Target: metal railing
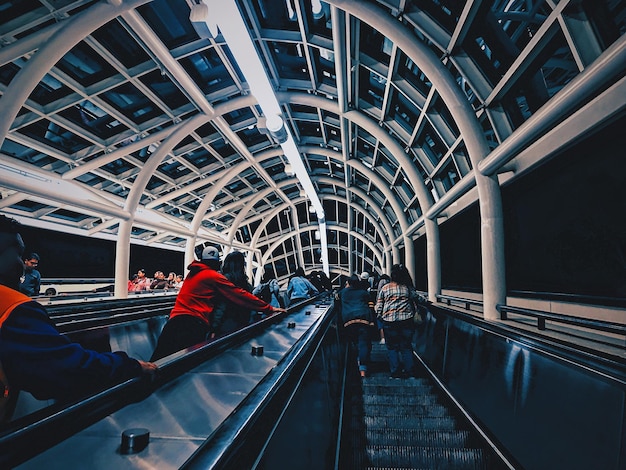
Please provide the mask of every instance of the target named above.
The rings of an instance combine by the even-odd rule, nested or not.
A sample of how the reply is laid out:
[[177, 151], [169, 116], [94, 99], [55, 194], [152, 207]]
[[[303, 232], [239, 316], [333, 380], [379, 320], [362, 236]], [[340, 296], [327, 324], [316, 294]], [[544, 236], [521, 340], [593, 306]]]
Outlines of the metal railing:
[[622, 335], [626, 335], [626, 325], [618, 323], [592, 319], [588, 319], [562, 314], [558, 314], [537, 310], [498, 304], [496, 307], [500, 313], [500, 317], [503, 321], [508, 319], [508, 313], [512, 313], [525, 316], [532, 317], [537, 319], [537, 328], [540, 330], [546, 330], [546, 319], [558, 323], [568, 324], [595, 330]]
[[436, 296], [437, 300], [445, 303], [449, 306], [451, 306], [453, 302], [458, 303], [464, 304], [465, 310], [471, 310], [472, 305], [483, 307], [483, 302], [479, 300], [476, 300], [440, 294]]

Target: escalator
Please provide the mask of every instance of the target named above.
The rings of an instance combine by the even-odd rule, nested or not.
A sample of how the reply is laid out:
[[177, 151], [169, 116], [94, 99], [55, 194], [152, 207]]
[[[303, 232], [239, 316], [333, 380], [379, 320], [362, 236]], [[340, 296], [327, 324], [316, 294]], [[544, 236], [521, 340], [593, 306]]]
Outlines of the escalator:
[[[589, 468], [622, 469], [626, 460], [626, 383], [623, 363], [600, 361], [511, 332], [498, 325], [435, 307], [416, 337], [418, 378], [389, 379], [386, 347], [375, 343], [369, 377], [360, 379], [355, 353], [346, 345], [328, 302], [294, 308], [271, 324], [242, 330], [240, 338], [227, 338], [188, 351], [164, 365], [157, 385], [134, 389], [135, 384], [124, 384], [69, 411], [68, 416], [45, 417], [53, 422], [29, 424], [9, 435], [0, 435], [0, 462], [18, 462], [19, 468], [80, 469], [88, 458], [90, 468], [275, 469], [285, 468], [353, 470], [396, 469], [525, 469], [564, 468], [582, 470]], [[121, 455], [119, 447], [120, 431], [139, 425], [152, 431], [150, 446], [135, 455]], [[51, 447], [38, 449], [28, 458], [20, 454], [18, 445], [26, 443], [32, 447], [52, 438]], [[260, 345], [266, 346], [264, 355], [250, 354]], [[75, 421], [90, 421], [75, 427]]]
[[[429, 375], [426, 368], [420, 363], [415, 377], [404, 379], [390, 379], [389, 374], [386, 346], [375, 343], [372, 350], [372, 363], [369, 377], [361, 378], [354, 366], [348, 371], [346, 391], [348, 397], [344, 419], [344, 447], [339, 468], [352, 469], [389, 469], [393, 468], [412, 469], [500, 469], [509, 468], [495, 455], [493, 450], [453, 405]], [[356, 365], [356, 358], [348, 363]]]
[[[326, 323], [332, 304], [322, 298], [293, 306], [288, 313], [274, 315], [224, 337], [183, 350], [159, 361], [159, 373], [153, 382], [140, 378], [132, 379], [79, 401], [65, 404], [54, 404], [15, 419], [0, 432], [0, 468], [46, 469], [117, 468], [179, 468], [192, 453], [231, 415], [244, 416], [248, 413], [234, 412], [257, 393], [274, 388], [277, 375], [289, 362], [286, 356], [301, 357], [301, 352], [310, 347], [309, 335], [317, 335], [322, 320]], [[141, 452], [125, 453], [120, 446], [120, 438], [124, 439], [124, 432], [137, 428], [148, 429], [150, 445]], [[104, 330], [116, 327], [101, 325]]]

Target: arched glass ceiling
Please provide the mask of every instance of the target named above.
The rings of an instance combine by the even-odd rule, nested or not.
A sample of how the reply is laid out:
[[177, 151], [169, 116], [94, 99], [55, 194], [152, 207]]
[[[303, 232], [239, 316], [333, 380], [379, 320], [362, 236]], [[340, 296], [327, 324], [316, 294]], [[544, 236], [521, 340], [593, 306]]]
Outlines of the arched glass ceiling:
[[[287, 160], [272, 137], [256, 126], [262, 114], [223, 38], [200, 39], [188, 18], [193, 1], [165, 0], [124, 2], [13, 0], [0, 5], [0, 113], [7, 121], [0, 125], [0, 210], [24, 220], [95, 236], [115, 238], [124, 220], [132, 220], [131, 241], [183, 250], [200, 216], [198, 240], [255, 249], [255, 263], [271, 266], [281, 278], [299, 265], [319, 270], [319, 243], [315, 235], [316, 220], [295, 177], [285, 171]], [[330, 260], [338, 273], [386, 268], [389, 255], [423, 226], [425, 213], [473, 172], [475, 141], [483, 141], [493, 151], [623, 35], [626, 25], [624, 1], [611, 0], [583, 1], [498, 0], [482, 1], [388, 1], [246, 0], [237, 2], [281, 102], [285, 117], [326, 211]], [[481, 133], [468, 140], [467, 115], [449, 107], [451, 97], [461, 97]], [[38, 57], [38, 50], [60, 52], [55, 60]], [[16, 91], [27, 88], [23, 99]]]

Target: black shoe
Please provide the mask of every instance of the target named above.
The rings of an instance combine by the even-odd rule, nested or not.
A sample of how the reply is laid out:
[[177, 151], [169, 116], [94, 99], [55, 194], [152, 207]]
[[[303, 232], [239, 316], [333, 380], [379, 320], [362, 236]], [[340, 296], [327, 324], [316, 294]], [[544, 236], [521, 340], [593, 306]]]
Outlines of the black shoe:
[[399, 379], [403, 378], [403, 376], [401, 372], [393, 372], [395, 373], [391, 373], [390, 378], [395, 379]]

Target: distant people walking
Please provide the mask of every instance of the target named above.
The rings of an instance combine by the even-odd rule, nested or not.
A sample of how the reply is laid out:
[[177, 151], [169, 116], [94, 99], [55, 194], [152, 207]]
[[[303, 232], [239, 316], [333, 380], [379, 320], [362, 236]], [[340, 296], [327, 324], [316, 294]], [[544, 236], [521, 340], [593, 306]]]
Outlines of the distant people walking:
[[412, 278], [404, 265], [396, 264], [391, 267], [391, 280], [378, 292], [375, 308], [376, 314], [382, 318], [384, 334], [388, 353], [391, 378], [404, 378], [414, 374], [414, 366], [413, 351], [411, 342], [415, 326], [414, 321], [413, 294], [414, 290]]
[[289, 300], [289, 305], [294, 305], [294, 304], [308, 299], [319, 294], [319, 290], [306, 278], [304, 269], [300, 267], [297, 269], [289, 280], [287, 290], [287, 296]]
[[32, 297], [40, 295], [41, 275], [37, 268], [40, 260], [38, 253], [30, 253], [23, 258], [24, 268], [24, 273], [20, 281], [19, 291], [28, 296]]
[[208, 339], [213, 330], [213, 314], [216, 303], [225, 299], [244, 309], [260, 311], [270, 314], [281, 312], [285, 312], [285, 309], [273, 307], [242, 288], [235, 285], [219, 271], [221, 262], [218, 249], [212, 246], [206, 246], [200, 253], [200, 261], [193, 261], [188, 267], [189, 272], [177, 296], [175, 303], [168, 320], [161, 333], [151, 359], [153, 361], [164, 357], [178, 351], [202, 342]]
[[359, 371], [362, 378], [367, 376], [372, 346], [371, 343], [371, 332], [374, 327], [374, 316], [369, 304], [370, 299], [370, 295], [363, 286], [358, 276], [353, 275], [346, 281], [346, 287], [338, 292], [339, 303], [338, 303], [341, 321], [350, 340], [357, 346], [358, 354]]

